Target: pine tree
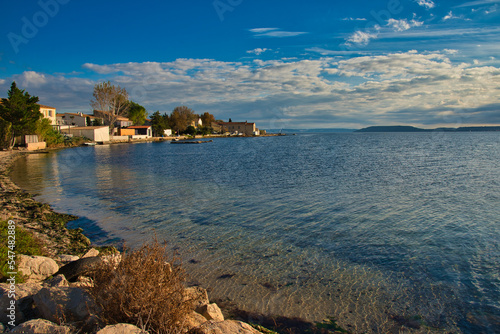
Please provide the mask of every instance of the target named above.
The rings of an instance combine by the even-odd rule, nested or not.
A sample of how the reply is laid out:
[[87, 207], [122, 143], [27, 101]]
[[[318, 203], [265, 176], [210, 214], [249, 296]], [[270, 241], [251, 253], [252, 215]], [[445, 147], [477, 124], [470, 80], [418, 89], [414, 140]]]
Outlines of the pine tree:
[[10, 90], [8, 92], [8, 98], [2, 98], [2, 102], [0, 105], [0, 118], [2, 118], [5, 124], [11, 123], [11, 129], [12, 137], [10, 146], [14, 146], [16, 136], [20, 136], [28, 134], [35, 134], [37, 121], [43, 116], [40, 112], [40, 106], [36, 103], [40, 100], [36, 96], [32, 96], [24, 90], [20, 90], [17, 86], [15, 82], [12, 82]]

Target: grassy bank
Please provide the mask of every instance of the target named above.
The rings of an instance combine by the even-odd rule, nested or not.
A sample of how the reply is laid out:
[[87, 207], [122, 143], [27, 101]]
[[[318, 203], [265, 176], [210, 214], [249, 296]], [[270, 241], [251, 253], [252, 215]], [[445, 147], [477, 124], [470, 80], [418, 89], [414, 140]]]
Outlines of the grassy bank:
[[10, 171], [12, 164], [15, 160], [27, 153], [16, 151], [2, 151], [0, 154], [0, 221], [14, 220], [19, 233], [29, 233], [34, 239], [38, 240], [40, 247], [40, 252], [49, 256], [54, 256], [58, 254], [73, 254], [78, 255], [83, 253], [90, 245], [90, 241], [83, 234], [81, 229], [67, 229], [66, 223], [77, 218], [77, 217], [65, 214], [61, 214], [56, 212], [47, 204], [40, 203], [34, 200], [32, 195], [21, 189], [11, 181], [8, 175]]

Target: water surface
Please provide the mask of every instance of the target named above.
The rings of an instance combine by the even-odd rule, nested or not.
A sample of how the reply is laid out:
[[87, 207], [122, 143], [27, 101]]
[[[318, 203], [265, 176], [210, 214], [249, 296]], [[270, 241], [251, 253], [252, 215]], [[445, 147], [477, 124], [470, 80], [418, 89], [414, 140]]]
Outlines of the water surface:
[[87, 147], [65, 150], [44, 155], [31, 155], [17, 162], [12, 173], [16, 182], [59, 211], [80, 216], [71, 226], [82, 226], [96, 244], [125, 240], [128, 246], [137, 246], [155, 233], [181, 254], [193, 282], [210, 287], [211, 298], [223, 298], [243, 309], [320, 321], [330, 316], [354, 332], [390, 332], [402, 327], [414, 332], [426, 332], [438, 329], [467, 333], [500, 333], [500, 133], [352, 133], [348, 134], [302, 134], [295, 136], [251, 138], [222, 138], [203, 145], [172, 145], [167, 142]]

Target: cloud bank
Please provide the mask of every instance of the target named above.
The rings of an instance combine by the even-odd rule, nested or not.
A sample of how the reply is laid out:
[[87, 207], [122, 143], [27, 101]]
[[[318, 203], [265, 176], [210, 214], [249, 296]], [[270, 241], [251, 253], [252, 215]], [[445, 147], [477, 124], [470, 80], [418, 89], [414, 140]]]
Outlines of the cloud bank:
[[170, 62], [123, 63], [102, 65], [89, 63], [83, 65], [84, 70], [91, 73], [95, 80], [83, 79], [75, 75], [52, 75], [28, 71], [5, 80], [0, 86], [1, 91], [6, 93], [12, 80], [16, 80], [20, 87], [39, 97], [41, 102], [55, 107], [60, 111], [90, 111], [89, 102], [94, 84], [103, 80], [109, 80], [127, 89], [132, 100], [144, 105], [150, 113], [158, 110], [169, 113], [177, 105], [187, 105], [199, 113], [212, 112], [217, 118], [256, 121], [259, 128], [299, 127], [303, 128], [320, 127], [360, 127], [380, 124], [442, 125], [457, 126], [468, 124], [498, 124], [500, 103], [500, 69], [490, 66], [479, 66], [472, 63], [455, 63], [450, 60], [450, 49], [439, 52], [420, 53], [415, 51], [374, 56], [362, 56], [345, 59], [337, 57], [325, 57], [313, 60], [254, 60], [246, 62], [226, 62], [209, 59], [180, 59]]

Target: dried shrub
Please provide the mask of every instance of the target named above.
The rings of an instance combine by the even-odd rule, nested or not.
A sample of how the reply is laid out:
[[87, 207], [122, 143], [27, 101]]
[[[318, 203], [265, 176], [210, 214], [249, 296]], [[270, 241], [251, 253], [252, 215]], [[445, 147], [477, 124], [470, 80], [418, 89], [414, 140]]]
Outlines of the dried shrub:
[[159, 244], [156, 237], [151, 244], [145, 244], [137, 250], [124, 252], [121, 263], [114, 269], [113, 263], [103, 263], [92, 275], [94, 286], [88, 289], [101, 309], [99, 317], [103, 324], [130, 323], [138, 326], [152, 333], [175, 333], [183, 330], [183, 321], [186, 315], [191, 312], [192, 308], [191, 302], [185, 300], [184, 283], [186, 279], [186, 273], [176, 258], [167, 256], [166, 246]]

